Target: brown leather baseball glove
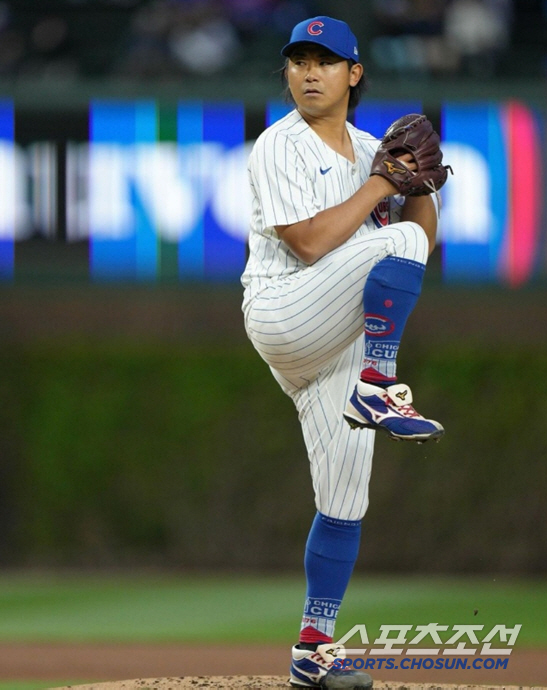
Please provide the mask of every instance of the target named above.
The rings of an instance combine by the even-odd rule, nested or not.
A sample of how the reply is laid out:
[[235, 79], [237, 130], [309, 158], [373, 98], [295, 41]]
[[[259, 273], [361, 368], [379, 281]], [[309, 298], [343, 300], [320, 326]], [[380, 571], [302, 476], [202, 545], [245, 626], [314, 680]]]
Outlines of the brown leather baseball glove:
[[[409, 114], [398, 119], [388, 128], [377, 151], [372, 164], [371, 175], [379, 175], [389, 180], [403, 196], [421, 196], [436, 192], [445, 184], [449, 170], [453, 174], [452, 168], [442, 164], [443, 153], [440, 149], [440, 138], [425, 115], [417, 114]], [[412, 171], [397, 158], [405, 154], [411, 154], [417, 170]]]

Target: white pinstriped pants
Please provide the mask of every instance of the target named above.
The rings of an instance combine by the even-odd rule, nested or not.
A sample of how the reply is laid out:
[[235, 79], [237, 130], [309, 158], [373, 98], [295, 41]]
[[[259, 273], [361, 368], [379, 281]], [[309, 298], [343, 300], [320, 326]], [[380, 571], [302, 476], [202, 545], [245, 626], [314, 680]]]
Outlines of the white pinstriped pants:
[[422, 227], [412, 222], [401, 222], [350, 240], [313, 264], [290, 276], [275, 280], [254, 297], [245, 315], [247, 332], [257, 351], [268, 364], [283, 390], [293, 399], [298, 411], [308, 454], [317, 510], [330, 517], [348, 520], [360, 520], [368, 508], [368, 488], [371, 471], [375, 432], [367, 429], [352, 431], [343, 418], [342, 413], [356, 383], [363, 364], [363, 331], [364, 325], [363, 290], [368, 274], [375, 264], [387, 256], [397, 256], [425, 264], [428, 256], [428, 241]]

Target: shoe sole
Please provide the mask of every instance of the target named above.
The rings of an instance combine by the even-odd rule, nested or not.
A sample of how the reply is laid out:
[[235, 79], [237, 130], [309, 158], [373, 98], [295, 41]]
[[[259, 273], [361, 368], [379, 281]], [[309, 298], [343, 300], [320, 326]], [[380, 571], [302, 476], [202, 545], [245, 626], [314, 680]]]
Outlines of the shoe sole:
[[427, 434], [399, 435], [395, 434], [386, 427], [381, 425], [363, 422], [347, 410], [343, 413], [343, 417], [352, 429], [366, 428], [386, 433], [391, 440], [398, 441], [412, 441], [421, 444], [431, 440], [435, 440], [435, 442], [439, 442], [445, 432], [443, 428]]
[[372, 685], [311, 685], [300, 685], [292, 682], [288, 684], [293, 688], [319, 688], [323, 690], [371, 690]]
[[364, 684], [355, 684], [355, 680], [348, 677], [337, 676], [336, 678], [331, 678], [326, 681], [329, 684], [315, 685], [307, 685], [301, 684], [297, 681], [289, 681], [290, 686], [296, 688], [320, 688], [324, 690], [370, 690], [373, 688], [373, 684], [372, 680]]

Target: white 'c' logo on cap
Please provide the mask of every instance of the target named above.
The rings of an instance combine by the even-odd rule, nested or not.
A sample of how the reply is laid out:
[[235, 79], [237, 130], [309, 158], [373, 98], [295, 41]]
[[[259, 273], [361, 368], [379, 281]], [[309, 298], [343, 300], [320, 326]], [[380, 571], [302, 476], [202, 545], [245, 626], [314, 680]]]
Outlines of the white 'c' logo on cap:
[[320, 21], [315, 21], [313, 22], [312, 22], [308, 25], [307, 30], [310, 35], [318, 35], [322, 34], [322, 28], [324, 25], [324, 23]]

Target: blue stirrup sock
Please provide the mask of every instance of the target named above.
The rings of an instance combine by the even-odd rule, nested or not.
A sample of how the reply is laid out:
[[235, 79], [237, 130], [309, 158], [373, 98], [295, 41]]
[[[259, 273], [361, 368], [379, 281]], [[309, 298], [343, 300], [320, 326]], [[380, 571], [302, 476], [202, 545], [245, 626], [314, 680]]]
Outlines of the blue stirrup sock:
[[365, 343], [364, 364], [360, 379], [378, 385], [388, 385], [396, 382], [396, 359], [401, 339], [408, 317], [414, 308], [420, 294], [425, 270], [425, 264], [399, 257], [388, 256], [377, 263], [370, 272], [365, 284], [363, 295], [365, 318]]
[[315, 517], [307, 540], [304, 565], [307, 582], [307, 592], [300, 634], [300, 643], [311, 644], [332, 642], [336, 618], [356, 561], [360, 545], [361, 521], [349, 521], [332, 518], [318, 512]]

